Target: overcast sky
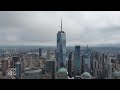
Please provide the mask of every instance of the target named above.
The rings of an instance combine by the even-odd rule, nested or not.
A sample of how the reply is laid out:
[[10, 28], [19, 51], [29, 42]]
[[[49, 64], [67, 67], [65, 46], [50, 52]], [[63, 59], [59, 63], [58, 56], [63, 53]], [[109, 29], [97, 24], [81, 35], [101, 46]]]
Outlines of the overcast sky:
[[47, 45], [52, 45], [56, 46], [56, 35], [59, 30], [60, 30], [61, 17], [62, 15], [63, 21], [63, 29], [66, 33], [67, 46], [68, 45], [87, 45], [87, 44], [92, 46], [103, 44], [120, 44], [120, 12], [118, 11], [0, 11], [0, 45], [42, 45], [46, 46]]

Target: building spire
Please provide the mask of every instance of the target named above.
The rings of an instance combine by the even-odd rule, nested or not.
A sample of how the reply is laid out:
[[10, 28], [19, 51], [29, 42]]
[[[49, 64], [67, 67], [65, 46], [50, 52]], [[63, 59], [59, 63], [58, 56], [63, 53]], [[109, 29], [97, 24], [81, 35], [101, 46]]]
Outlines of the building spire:
[[61, 18], [61, 32], [62, 30], [62, 16]]

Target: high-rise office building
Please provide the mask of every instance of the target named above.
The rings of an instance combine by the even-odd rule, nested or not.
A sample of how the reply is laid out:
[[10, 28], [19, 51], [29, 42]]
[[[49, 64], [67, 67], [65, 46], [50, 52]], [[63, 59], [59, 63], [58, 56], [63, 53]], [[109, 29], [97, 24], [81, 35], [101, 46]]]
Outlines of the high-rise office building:
[[42, 48], [39, 48], [39, 56], [42, 56]]
[[72, 52], [69, 53], [69, 54], [68, 67], [68, 75], [71, 79], [72, 77]]
[[84, 73], [84, 58], [82, 54], [82, 62], [81, 69], [81, 73]]
[[81, 65], [80, 52], [80, 46], [75, 46], [74, 57], [74, 69], [75, 75], [80, 75], [81, 73]]
[[51, 55], [50, 50], [47, 50], [46, 59], [50, 60], [51, 59]]
[[[109, 56], [107, 54], [105, 55], [105, 62], [104, 62], [104, 75], [105, 75], [105, 78], [108, 78], [109, 77], [109, 66], [110, 66], [110, 63], [111, 63], [109, 59], [110, 59]], [[110, 63], [109, 63], [110, 62]]]
[[58, 69], [62, 67], [66, 67], [66, 35], [64, 31], [62, 31], [62, 19], [61, 22], [61, 32], [60, 30], [57, 34], [57, 54], [58, 58], [57, 65], [58, 63], [57, 67], [58, 65]]
[[16, 73], [16, 79], [20, 79], [21, 77], [21, 63], [19, 61], [15, 63]]
[[2, 60], [1, 65], [2, 63], [2, 69], [1, 67], [3, 75], [4, 76], [5, 75], [8, 68], [8, 60]]
[[15, 63], [19, 61], [19, 57], [15, 56], [17, 57], [12, 57], [11, 66], [11, 68], [15, 68]]
[[117, 58], [119, 65], [120, 63], [120, 54], [117, 54]]
[[55, 78], [56, 66], [55, 61], [46, 61], [46, 72], [50, 73], [52, 77], [52, 79], [56, 79]]
[[105, 54], [103, 52], [102, 57], [102, 78], [105, 78]]
[[90, 55], [87, 53], [83, 55], [84, 66], [84, 70], [85, 72], [89, 72], [90, 74], [91, 70], [90, 72], [91, 68]]
[[21, 64], [21, 71], [22, 73], [25, 67], [24, 63], [25, 61], [23, 57], [21, 57], [21, 62], [20, 60]]
[[98, 78], [101, 79], [102, 77], [102, 53], [100, 52], [98, 52]]
[[112, 64], [113, 63], [109, 62], [108, 67], [108, 78], [110, 78], [111, 80], [112, 76]]

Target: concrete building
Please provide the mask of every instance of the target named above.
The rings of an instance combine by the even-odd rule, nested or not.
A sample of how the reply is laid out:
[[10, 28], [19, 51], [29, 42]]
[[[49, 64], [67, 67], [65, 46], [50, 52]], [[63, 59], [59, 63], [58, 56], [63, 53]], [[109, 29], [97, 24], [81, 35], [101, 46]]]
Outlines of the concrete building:
[[4, 79], [3, 76], [4, 78], [3, 74], [2, 70], [1, 72], [0, 70], [0, 79]]
[[1, 65], [2, 63], [2, 67], [1, 67], [3, 74], [2, 72], [3, 76], [6, 75], [6, 72], [8, 68], [8, 60], [2, 60]]
[[69, 54], [68, 67], [68, 75], [71, 79], [72, 77], [72, 52], [69, 53]]
[[81, 75], [81, 79], [93, 79], [93, 77], [89, 74], [91, 73], [85, 72], [82, 74]]
[[12, 56], [11, 67], [11, 68], [15, 68], [15, 64], [18, 60], [19, 62], [19, 57], [15, 56], [13, 58]]
[[120, 64], [120, 53], [118, 53], [117, 56], [118, 63]]
[[22, 79], [42, 79], [42, 69], [25, 69], [23, 75], [22, 74]]
[[116, 71], [116, 69], [112, 74], [112, 79], [120, 79], [120, 71]]
[[64, 68], [60, 68], [56, 74], [56, 79], [68, 79], [68, 73], [66, 69]]
[[97, 59], [94, 58], [93, 61], [93, 75], [94, 77], [98, 77], [98, 63]]

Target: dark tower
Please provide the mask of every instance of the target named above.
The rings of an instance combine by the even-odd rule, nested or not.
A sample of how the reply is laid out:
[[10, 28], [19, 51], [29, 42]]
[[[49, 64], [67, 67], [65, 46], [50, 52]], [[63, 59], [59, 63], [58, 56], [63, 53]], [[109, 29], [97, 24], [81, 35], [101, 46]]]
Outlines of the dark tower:
[[42, 48], [39, 48], [39, 56], [42, 56]]
[[68, 75], [71, 79], [72, 77], [72, 52], [69, 53], [69, 54], [68, 67]]
[[81, 64], [80, 51], [80, 46], [75, 46], [74, 57], [74, 67], [75, 75], [80, 75], [81, 71]]
[[15, 63], [19, 61], [19, 57], [13, 57], [11, 63], [11, 68], [15, 68]]
[[105, 76], [105, 54], [103, 52], [102, 57], [102, 77], [104, 80]]
[[1, 66], [3, 77], [5, 75], [8, 68], [8, 60], [2, 60], [1, 65], [2, 63], [2, 68]]
[[46, 61], [46, 69], [45, 67], [46, 71], [46, 72], [51, 73], [52, 79], [55, 79], [56, 65], [55, 61]]
[[82, 64], [81, 73], [84, 73], [84, 58], [82, 54]]

